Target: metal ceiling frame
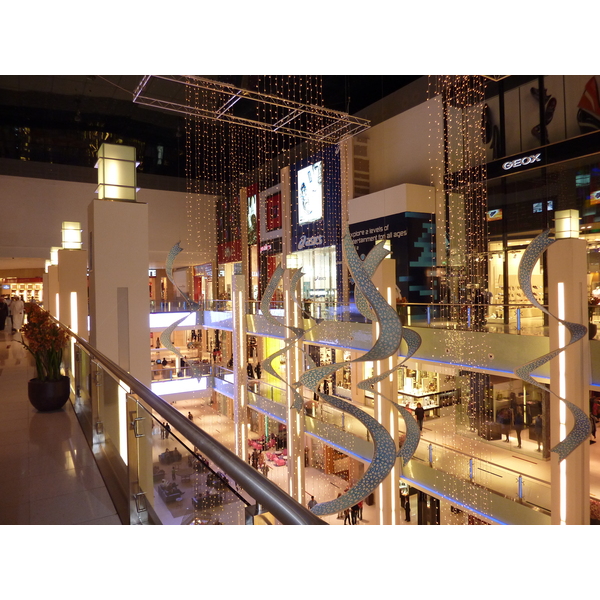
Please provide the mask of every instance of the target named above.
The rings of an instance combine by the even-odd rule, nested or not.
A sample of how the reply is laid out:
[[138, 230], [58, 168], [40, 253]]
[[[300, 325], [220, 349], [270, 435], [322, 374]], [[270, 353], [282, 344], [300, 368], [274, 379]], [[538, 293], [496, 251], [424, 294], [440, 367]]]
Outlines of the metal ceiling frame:
[[[215, 120], [261, 130], [324, 143], [336, 144], [349, 137], [359, 134], [370, 127], [370, 121], [341, 112], [314, 105], [304, 104], [273, 95], [239, 88], [233, 85], [197, 76], [172, 76], [144, 75], [133, 93], [133, 103], [159, 108], [202, 119]], [[148, 85], [153, 78], [169, 81], [179, 85], [195, 87], [211, 94], [219, 108], [212, 110], [195, 107], [154, 97], [147, 92]], [[271, 123], [235, 116], [229, 110], [242, 98], [264, 105], [268, 105], [288, 111], [286, 115]], [[306, 126], [301, 129], [288, 124], [304, 115], [307, 121]], [[312, 124], [315, 131], [310, 131]]]

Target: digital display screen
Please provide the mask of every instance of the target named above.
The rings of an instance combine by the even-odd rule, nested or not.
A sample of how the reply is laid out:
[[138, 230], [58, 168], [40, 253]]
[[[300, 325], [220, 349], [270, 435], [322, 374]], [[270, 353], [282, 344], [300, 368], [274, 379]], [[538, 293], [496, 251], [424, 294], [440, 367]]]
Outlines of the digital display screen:
[[248, 230], [248, 245], [252, 245], [257, 243], [257, 197], [255, 193], [254, 195], [247, 197], [247, 208]]
[[322, 219], [323, 215], [323, 162], [320, 161], [298, 171], [298, 223], [301, 224], [313, 222]]
[[487, 211], [486, 215], [487, 219], [487, 221], [494, 221], [501, 220], [502, 218], [502, 209], [492, 209], [494, 210]]

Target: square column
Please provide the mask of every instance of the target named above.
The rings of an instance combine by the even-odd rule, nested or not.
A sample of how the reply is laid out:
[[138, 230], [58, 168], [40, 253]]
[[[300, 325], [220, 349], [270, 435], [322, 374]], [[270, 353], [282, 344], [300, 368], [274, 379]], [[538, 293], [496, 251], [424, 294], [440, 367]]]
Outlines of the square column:
[[[305, 485], [304, 476], [304, 443], [305, 433], [304, 408], [299, 411], [293, 408], [294, 398], [291, 388], [286, 387], [286, 416], [288, 463], [288, 493], [301, 504], [304, 504], [304, 489]], [[285, 325], [298, 328], [302, 326], [300, 308], [293, 300], [293, 291], [298, 295], [300, 290], [300, 283], [296, 290], [291, 290], [291, 279], [292, 275], [289, 269], [285, 270], [283, 277]], [[286, 351], [286, 378], [289, 385], [299, 381], [303, 365], [303, 355], [297, 343]], [[294, 335], [290, 331], [290, 337]]]
[[88, 327], [88, 299], [87, 266], [88, 256], [86, 251], [73, 249], [60, 249], [58, 253], [58, 284], [60, 321], [85, 340], [89, 340]]
[[[585, 240], [567, 238], [552, 244], [548, 249], [548, 287], [549, 309], [552, 314], [567, 321], [588, 325], [587, 288], [587, 257]], [[589, 456], [589, 443], [587, 440], [560, 463], [556, 453], [551, 453], [552, 511], [552, 524], [589, 524], [590, 511]], [[569, 347], [550, 362], [551, 389], [554, 393], [579, 407], [585, 414], [589, 414], [590, 359], [589, 338], [586, 337]], [[550, 395], [550, 438], [552, 447], [562, 441], [573, 427], [574, 421], [565, 403]], [[570, 335], [564, 326], [550, 318], [550, 350], [558, 348], [569, 342]]]
[[60, 311], [58, 301], [59, 295], [58, 264], [52, 264], [48, 266], [47, 277], [44, 277], [43, 303], [45, 308], [49, 311], [52, 316], [59, 319]]
[[247, 329], [245, 303], [246, 277], [242, 274], [233, 274], [232, 279], [232, 315], [233, 319], [232, 340], [234, 387], [234, 401], [235, 453], [246, 462], [248, 455], [248, 421], [247, 417], [248, 405], [248, 377], [246, 368], [247, 364]]
[[148, 206], [143, 203], [93, 200], [88, 209], [88, 227], [90, 234], [90, 343], [150, 388], [149, 303], [148, 278], [149, 251], [148, 232]]
[[[400, 459], [397, 459], [394, 467], [389, 474], [376, 490], [379, 521], [379, 525], [394, 525], [400, 523], [399, 477], [401, 473], [400, 466]], [[396, 271], [394, 259], [384, 259], [377, 269], [372, 279], [379, 292], [391, 306], [395, 306], [396, 291], [395, 284]], [[398, 446], [398, 412], [390, 403], [377, 394], [374, 394], [374, 418], [388, 430], [397, 448]], [[398, 383], [397, 370], [391, 375], [376, 384], [376, 391], [397, 403], [398, 391]], [[393, 368], [397, 363], [398, 357], [396, 355], [381, 361], [374, 361], [374, 374], [379, 375]], [[379, 322], [373, 322], [373, 339], [380, 337]]]

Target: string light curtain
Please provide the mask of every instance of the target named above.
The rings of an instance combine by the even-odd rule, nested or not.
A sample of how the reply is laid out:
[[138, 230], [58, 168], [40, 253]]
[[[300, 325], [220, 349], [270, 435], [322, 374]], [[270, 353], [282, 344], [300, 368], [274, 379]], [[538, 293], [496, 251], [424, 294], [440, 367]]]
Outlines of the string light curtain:
[[[484, 331], [486, 322], [488, 291], [487, 230], [487, 192], [484, 107], [485, 101], [485, 79], [480, 76], [441, 76], [429, 77], [430, 127], [430, 159], [432, 182], [442, 199], [438, 204], [437, 221], [437, 247], [442, 305], [439, 316], [446, 318], [446, 329], [440, 330], [435, 343], [440, 351], [445, 351], [450, 363], [455, 365], [455, 380], [461, 404], [455, 404], [443, 419], [441, 446], [452, 446], [459, 435], [461, 442], [460, 454], [439, 450], [437, 461], [443, 461], [456, 478], [443, 481], [449, 497], [464, 495], [466, 488], [472, 506], [478, 506], [485, 514], [488, 503], [486, 488], [491, 452], [484, 442], [486, 424], [493, 420], [492, 389], [489, 375], [472, 371], [467, 368], [479, 364], [481, 356], [489, 351], [481, 337], [465, 335], [465, 331]], [[470, 481], [481, 486], [464, 487], [464, 481]], [[468, 456], [479, 457], [469, 461]]]

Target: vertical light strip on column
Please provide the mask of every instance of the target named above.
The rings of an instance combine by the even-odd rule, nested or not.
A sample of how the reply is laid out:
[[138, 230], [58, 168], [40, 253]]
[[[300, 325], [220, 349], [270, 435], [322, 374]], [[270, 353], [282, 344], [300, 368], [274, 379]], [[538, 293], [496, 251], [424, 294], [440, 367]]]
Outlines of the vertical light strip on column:
[[[387, 286], [387, 301], [390, 306], [393, 306], [392, 301], [392, 288]], [[395, 356], [393, 355], [388, 358], [388, 370], [390, 371], [393, 369]], [[393, 383], [394, 374], [390, 373], [389, 377], [389, 381]], [[391, 400], [396, 401], [394, 397], [392, 397]], [[393, 418], [390, 422], [394, 423]]]
[[71, 324], [70, 328], [76, 335], [78, 332], [78, 320], [77, 297], [77, 292], [73, 291], [70, 294], [70, 314]]
[[58, 320], [60, 320], [60, 308], [59, 297], [59, 293], [57, 292], [55, 296], [56, 310], [55, 312], [57, 321]]
[[118, 398], [118, 416], [119, 422], [118, 426], [119, 438], [119, 449], [120, 455], [126, 465], [128, 464], [127, 439], [127, 391], [124, 389], [122, 381], [117, 388]]
[[[243, 457], [247, 444], [246, 437], [247, 433], [246, 429], [242, 425], [245, 419], [246, 403], [247, 385], [241, 385], [239, 391], [239, 399], [238, 422], [235, 427], [235, 443], [239, 453]], [[243, 357], [243, 350], [246, 344], [245, 335], [245, 328], [242, 327], [245, 316], [244, 311], [244, 299], [242, 290], [238, 290], [237, 297], [235, 321], [237, 326], [236, 328], [238, 336], [238, 344]], [[238, 369], [238, 382], [240, 379], [240, 374], [245, 366], [239, 360]]]
[[[560, 461], [560, 525], [566, 525], [567, 507], [567, 460]], [[559, 361], [559, 394], [561, 398], [566, 399], [566, 357], [564, 351], [558, 355]], [[566, 435], [566, 404], [560, 399], [559, 406], [559, 442], [565, 439]], [[558, 308], [558, 319], [565, 320], [565, 307], [564, 282], [559, 282], [557, 286]], [[559, 347], [565, 347], [566, 327], [561, 323], [558, 324], [558, 339]]]

